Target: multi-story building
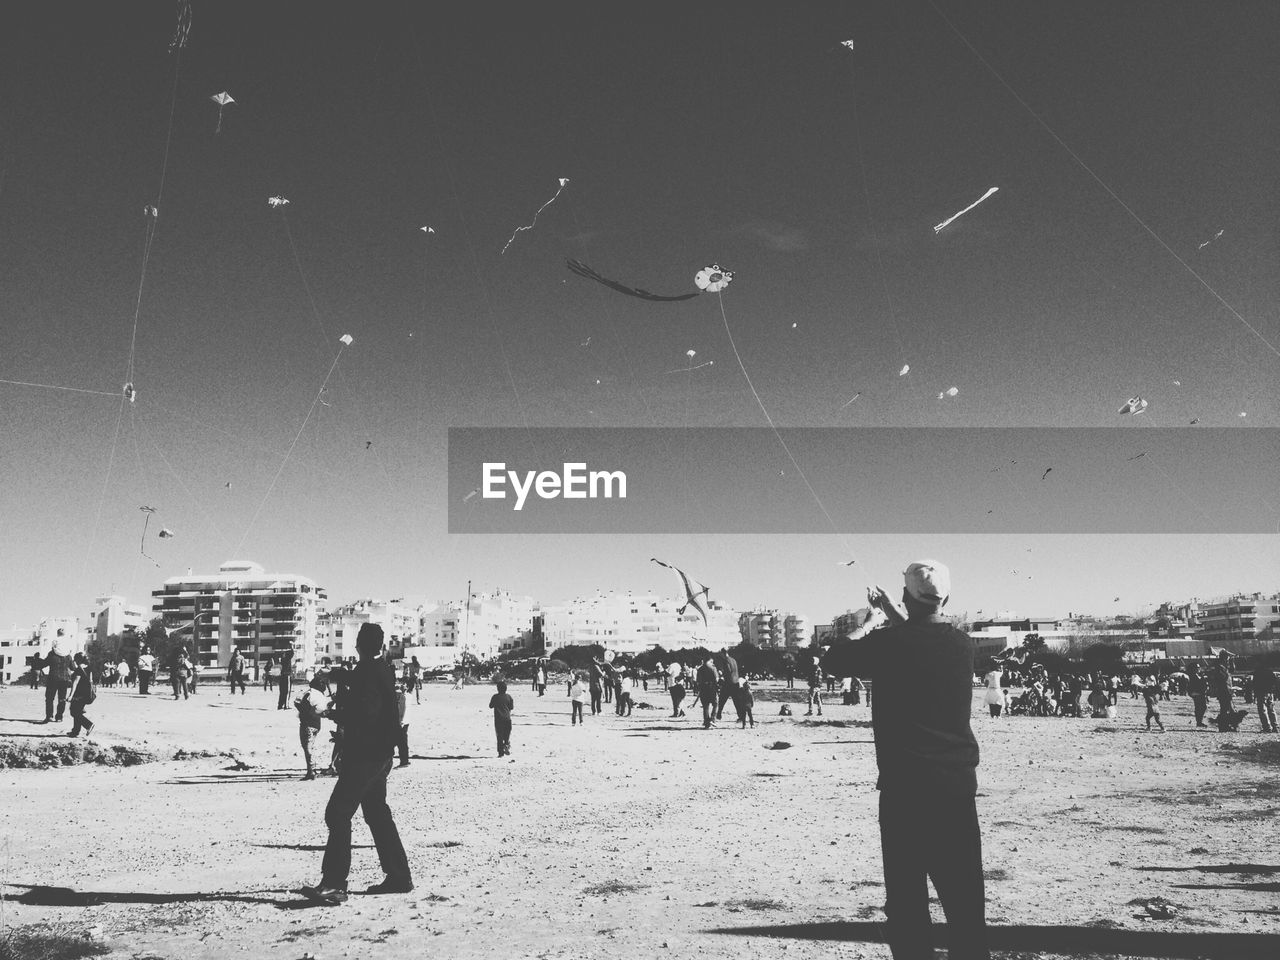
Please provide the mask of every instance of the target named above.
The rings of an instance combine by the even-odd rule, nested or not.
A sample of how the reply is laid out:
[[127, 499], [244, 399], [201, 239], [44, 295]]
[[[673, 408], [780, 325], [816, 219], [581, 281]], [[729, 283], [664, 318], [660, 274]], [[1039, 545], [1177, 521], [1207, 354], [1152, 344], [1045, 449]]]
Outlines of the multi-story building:
[[473, 593], [468, 602], [445, 602], [434, 606], [424, 605], [419, 616], [419, 643], [428, 647], [448, 647], [457, 650], [457, 660], [465, 651], [481, 660], [491, 659], [506, 651], [528, 646], [533, 634], [533, 622], [539, 611], [538, 603], [531, 597], [513, 595], [506, 591], [496, 590], [489, 594]]
[[103, 642], [110, 636], [122, 636], [127, 633], [140, 632], [147, 626], [147, 611], [140, 605], [127, 603], [124, 597], [116, 595], [104, 595], [95, 598], [94, 605], [89, 614], [88, 636]]
[[714, 650], [736, 646], [740, 639], [737, 613], [709, 601], [707, 622], [691, 607], [677, 613], [680, 603], [676, 600], [651, 594], [610, 593], [577, 599], [542, 609], [542, 630], [546, 650], [550, 654], [559, 647], [598, 645], [618, 653], [638, 653], [659, 645], [668, 651], [702, 647]]
[[308, 577], [291, 574], [270, 574], [258, 563], [234, 560], [223, 563], [216, 574], [173, 577], [166, 580], [163, 587], [153, 592], [155, 612], [162, 616], [166, 630], [193, 637], [193, 658], [200, 668], [225, 668], [236, 645], [257, 670], [262, 663], [288, 649], [294, 650], [294, 671], [303, 672], [319, 660], [319, 618], [328, 595]]
[[331, 660], [342, 660], [358, 657], [355, 643], [361, 624], [374, 623], [382, 627], [386, 644], [392, 658], [401, 658], [405, 647], [417, 647], [420, 627], [420, 612], [399, 600], [385, 601], [366, 599], [350, 603], [321, 615], [318, 644], [322, 656]]
[[738, 614], [738, 625], [740, 639], [755, 646], [763, 648], [781, 647], [786, 645], [787, 635], [785, 623], [786, 616], [775, 609], [757, 609], [750, 611], [745, 611]]
[[1255, 593], [1247, 596], [1234, 596], [1225, 600], [1206, 602], [1200, 612], [1200, 629], [1195, 635], [1207, 648], [1224, 649], [1236, 655], [1256, 655], [1280, 649], [1280, 644], [1273, 638], [1280, 627], [1280, 595], [1265, 596]]
[[15, 627], [0, 630], [0, 683], [9, 684], [17, 681], [29, 671], [28, 658], [40, 652], [40, 637], [34, 628], [21, 628]]

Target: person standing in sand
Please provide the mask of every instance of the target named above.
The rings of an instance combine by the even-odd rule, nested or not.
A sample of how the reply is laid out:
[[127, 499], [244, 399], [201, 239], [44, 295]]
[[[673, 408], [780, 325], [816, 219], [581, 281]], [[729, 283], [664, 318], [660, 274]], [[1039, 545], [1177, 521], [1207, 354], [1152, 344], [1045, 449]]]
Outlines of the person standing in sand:
[[357, 808], [361, 808], [372, 835], [386, 879], [366, 889], [371, 894], [412, 892], [413, 886], [410, 868], [392, 813], [386, 801], [387, 781], [399, 732], [393, 676], [380, 656], [385, 636], [379, 625], [365, 622], [360, 628], [356, 642], [360, 660], [350, 675], [337, 707], [343, 727], [343, 762], [324, 816], [329, 833], [322, 865], [322, 879], [316, 886], [301, 888], [305, 897], [323, 905], [336, 905], [348, 899], [347, 884], [351, 861], [351, 822]]
[[[906, 567], [903, 599], [908, 617], [856, 641], [837, 642], [826, 655], [828, 671], [871, 677], [877, 689], [872, 714], [880, 793], [879, 815], [884, 871], [888, 942], [894, 960], [932, 959], [928, 883], [931, 879], [945, 913], [950, 960], [988, 960], [981, 840], [976, 808], [978, 748], [970, 723], [975, 651], [972, 639], [940, 614], [951, 593], [949, 569], [935, 560], [921, 560]], [[896, 622], [902, 617], [881, 588], [870, 589], [867, 599]]]

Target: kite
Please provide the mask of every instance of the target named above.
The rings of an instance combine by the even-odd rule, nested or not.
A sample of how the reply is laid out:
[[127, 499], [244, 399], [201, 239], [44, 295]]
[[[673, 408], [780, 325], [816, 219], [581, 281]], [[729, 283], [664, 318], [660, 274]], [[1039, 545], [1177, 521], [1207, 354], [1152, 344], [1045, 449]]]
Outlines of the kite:
[[976, 201], [934, 227], [935, 234], [939, 233], [948, 225], [961, 216], [973, 209], [988, 198], [998, 191], [999, 187], [992, 187], [981, 197]]
[[1195, 425], [1199, 423], [1199, 419], [1198, 418], [1194, 418], [1190, 421], [1190, 425]]
[[1237, 415], [1241, 418], [1246, 418], [1248, 414], [1247, 413], [1246, 411], [1242, 411]]
[[705, 585], [692, 580], [679, 568], [652, 557], [651, 561], [673, 571], [681, 581], [685, 596], [685, 601], [676, 611], [677, 615], [683, 615], [686, 609], [692, 607], [699, 613], [705, 626], [709, 626], [707, 608], [703, 600], [709, 600], [709, 588]]
[[368, 440], [366, 442], [366, 450], [370, 450], [372, 446], [374, 441]]
[[580, 347], [584, 348], [589, 346], [592, 338], [588, 337], [585, 341], [580, 342]]
[[531, 230], [536, 224], [537, 218], [544, 209], [556, 200], [569, 181], [569, 178], [558, 178], [559, 186], [554, 196], [540, 207], [529, 225], [517, 227], [503, 248], [500, 254], [505, 254], [506, 249], [510, 246], [518, 233], [527, 230]]
[[1220, 230], [1211, 238], [1203, 242], [1198, 245], [1198, 250], [1201, 250], [1224, 235], [1224, 230]]
[[1172, 381], [1172, 384], [1176, 386], [1181, 386], [1181, 381], [1176, 379]]
[[136, 391], [132, 382], [127, 382], [123, 387], [123, 396], [131, 404], [135, 402], [136, 398]]
[[231, 481], [227, 481], [224, 485], [225, 489], [229, 490], [233, 487]]
[[910, 370], [910, 366], [905, 363], [898, 373], [899, 377], [906, 375]]
[[843, 41], [841, 41], [840, 45], [845, 47], [852, 51], [854, 50], [854, 41], [851, 39]]
[[158, 208], [154, 205], [149, 204], [144, 206], [144, 216], [148, 216], [154, 218], [158, 218]]
[[1050, 467], [1043, 472], [1041, 479], [1042, 481], [1047, 478], [1048, 475], [1052, 470], [1054, 468]]
[[655, 294], [641, 288], [631, 287], [614, 280], [607, 279], [588, 266], [575, 259], [566, 259], [566, 265], [570, 271], [582, 277], [593, 280], [619, 292], [642, 299], [657, 302], [674, 302], [692, 299], [698, 296], [697, 292], [680, 295], [665, 295]]
[[174, 538], [175, 534], [170, 530], [166, 528], [162, 528], [159, 532], [158, 537], [161, 539], [167, 539]]
[[350, 334], [345, 334], [339, 338], [340, 342], [344, 345], [352, 345], [353, 339]]
[[1143, 452], [1127, 459], [1126, 462], [1133, 461], [1145, 457], [1147, 453]]
[[[698, 364], [666, 371], [669, 374], [685, 372], [690, 372], [710, 366], [714, 364], [714, 360], [709, 360]], [[691, 349], [686, 351], [686, 355], [691, 363], [698, 353]]]
[[147, 559], [154, 563], [159, 567], [159, 563], [145, 553], [145, 537], [149, 524], [150, 516], [156, 512], [156, 508], [143, 505], [139, 509], [146, 514], [144, 525], [140, 541], [140, 554]]
[[846, 567], [854, 565], [857, 561], [852, 559], [845, 561], [836, 561], [836, 566], [842, 566]]
[[699, 271], [695, 276], [695, 283], [701, 291], [713, 293], [718, 293], [722, 291], [732, 282], [734, 275], [732, 271], [724, 270], [719, 264], [713, 263]]
[[843, 409], [850, 405], [861, 397], [861, 392], [856, 392], [849, 400], [844, 403], [840, 409]]
[[269, 198], [268, 202], [270, 207], [275, 208], [281, 207], [290, 203], [290, 201], [282, 196], [278, 195]]
[[594, 380], [595, 384], [596, 385], [601, 385], [602, 381], [602, 380], [598, 378]]
[[420, 228], [420, 231], [429, 234], [435, 234], [434, 228], [428, 225], [425, 225]]
[[797, 324], [798, 323], [794, 322], [791, 325], [791, 329], [795, 329], [797, 328]]
[[954, 397], [958, 395], [958, 388], [953, 386], [947, 390], [938, 394], [937, 399], [941, 400], [947, 397]]
[[221, 92], [211, 96], [211, 100], [219, 104], [218, 122], [215, 130], [215, 134], [220, 133], [222, 120], [223, 111], [226, 105], [234, 104], [236, 102], [232, 96], [226, 91]]
[[1140, 397], [1136, 396], [1131, 398], [1119, 409], [1118, 413], [1122, 415], [1127, 414], [1137, 415], [1143, 413], [1148, 406], [1148, 401]]
[[177, 27], [169, 46], [169, 51], [180, 50], [186, 46], [191, 25], [191, 6], [189, 0], [177, 0]]

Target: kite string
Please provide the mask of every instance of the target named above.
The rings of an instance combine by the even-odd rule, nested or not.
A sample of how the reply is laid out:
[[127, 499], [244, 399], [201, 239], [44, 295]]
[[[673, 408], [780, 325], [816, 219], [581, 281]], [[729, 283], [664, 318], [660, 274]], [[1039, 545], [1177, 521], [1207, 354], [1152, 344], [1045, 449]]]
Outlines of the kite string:
[[214, 520], [212, 516], [185, 483], [163, 451], [156, 439], [154, 433], [148, 429], [144, 421], [141, 425], [146, 432], [146, 438], [160, 458], [170, 473], [190, 499], [196, 504], [218, 536], [230, 545], [230, 539]]
[[114, 397], [120, 396], [120, 391], [103, 391], [39, 383], [4, 379], [0, 379], [0, 384], [6, 384], [72, 392], [103, 396]]
[[835, 523], [822, 501], [793, 455], [758, 394], [745, 367], [733, 337], [723, 305], [723, 295], [717, 291], [717, 297], [724, 327], [732, 349], [749, 388], [776, 439], [808, 490], [810, 495], [826, 519], [833, 532], [849, 556], [856, 560], [856, 555]]
[[555, 201], [563, 190], [568, 181], [567, 178], [562, 178], [558, 188], [554, 196], [546, 202], [537, 210], [533, 219], [529, 225], [517, 227], [503, 248], [500, 254], [505, 254], [506, 250], [514, 240], [517, 234], [524, 231], [533, 229], [540, 213]]
[[238, 556], [253, 526], [270, 496], [309, 420], [319, 402], [320, 396], [337, 366], [340, 358], [345, 348], [345, 343], [339, 349], [320, 388], [317, 392], [315, 397], [302, 424], [297, 432], [260, 503], [251, 518], [241, 539], [232, 553]]
[[1280, 358], [1280, 350], [1218, 293], [1216, 289], [1206, 280], [1169, 245], [1073, 150], [982, 55], [967, 38], [941, 10], [934, 0], [929, 0], [930, 6], [980, 62], [1068, 155], [1149, 235], [1234, 317], [1243, 325], [1276, 356]]

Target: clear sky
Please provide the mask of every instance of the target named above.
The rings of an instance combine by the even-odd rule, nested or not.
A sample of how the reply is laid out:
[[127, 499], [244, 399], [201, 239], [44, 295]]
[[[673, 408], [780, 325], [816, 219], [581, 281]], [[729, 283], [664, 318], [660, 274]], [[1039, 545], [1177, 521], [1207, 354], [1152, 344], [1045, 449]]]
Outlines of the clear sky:
[[[689, 569], [725, 604], [786, 606], [823, 622], [924, 554], [952, 565], [957, 610], [1136, 612], [1160, 600], [1280, 588], [1280, 535], [1047, 535], [493, 536], [447, 534], [446, 431], [451, 426], [766, 426], [725, 334], [726, 321], [761, 400], [779, 426], [1012, 426], [1280, 428], [1280, 284], [1275, 171], [1280, 160], [1280, 7], [1271, 2], [1127, 3], [591, 4], [193, 3], [188, 46], [173, 55], [174, 3], [151, 2], [33, 6], [0, 44], [0, 380], [78, 388], [76, 392], [0, 382], [0, 626], [87, 612], [93, 595], [114, 590], [143, 603], [164, 578], [241, 557], [316, 579], [337, 603], [364, 596], [462, 596], [467, 581], [555, 601], [597, 589], [671, 590], [653, 555]], [[736, 273], [724, 296], [661, 304], [630, 298], [566, 271], [569, 256], [629, 285], [671, 295], [693, 291], [694, 272], [715, 260]], [[1167, 494], [1168, 461], [1117, 461], [1115, 483], [1136, 498]], [[1020, 502], [1038, 470], [956, 495]], [[780, 447], [763, 446], [802, 504], [819, 511]], [[1280, 531], [1280, 494], [1256, 498], [1261, 530]], [[995, 186], [1000, 191], [937, 235], [932, 228]], [[1115, 412], [1134, 394], [1151, 403], [1140, 418]], [[688, 349], [714, 365], [683, 374]], [[332, 367], [341, 333], [355, 338]], [[120, 398], [131, 375], [137, 402]]]

